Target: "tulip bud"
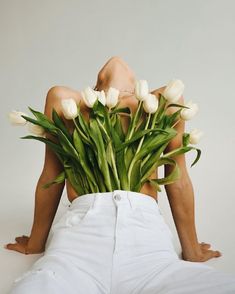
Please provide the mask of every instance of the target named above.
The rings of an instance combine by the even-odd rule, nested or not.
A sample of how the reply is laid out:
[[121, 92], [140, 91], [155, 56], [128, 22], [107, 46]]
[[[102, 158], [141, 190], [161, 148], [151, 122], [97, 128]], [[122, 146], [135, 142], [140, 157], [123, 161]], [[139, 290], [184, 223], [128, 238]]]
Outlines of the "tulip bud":
[[61, 102], [62, 111], [65, 118], [69, 120], [74, 119], [78, 114], [77, 105], [74, 99], [73, 98], [69, 98], [67, 99], [62, 99]]
[[190, 132], [189, 143], [192, 144], [196, 144], [198, 143], [200, 139], [204, 134], [203, 132], [195, 128], [196, 129], [194, 129]]
[[112, 87], [111, 86], [108, 90], [106, 97], [106, 103], [109, 108], [111, 108], [115, 106], [116, 106], [117, 102], [118, 102], [119, 94], [120, 93], [118, 89]]
[[82, 97], [87, 107], [92, 108], [94, 104], [97, 99], [97, 95], [94, 90], [90, 87], [88, 87], [90, 86], [86, 87], [84, 91], [81, 92]]
[[197, 104], [192, 102], [192, 100], [188, 101], [184, 106], [189, 107], [189, 109], [185, 108], [181, 109], [180, 114], [181, 118], [184, 120], [189, 120], [193, 118], [196, 114], [198, 112], [199, 108]]
[[106, 99], [104, 90], [100, 91], [93, 91], [95, 92], [97, 96], [99, 101], [105, 106], [106, 104]]
[[163, 95], [167, 101], [168, 100], [170, 103], [174, 103], [177, 102], [182, 95], [185, 87], [182, 81], [177, 79], [172, 79], [167, 85], [165, 89], [164, 90]]
[[20, 115], [24, 115], [26, 116], [28, 115], [24, 113], [19, 111], [13, 110], [12, 111], [8, 113], [8, 117], [11, 124], [17, 126], [22, 126], [26, 124], [28, 122]]
[[146, 97], [149, 93], [149, 89], [148, 84], [146, 80], [137, 80], [139, 81], [135, 81], [135, 90], [134, 90], [136, 98], [141, 101], [145, 100]]
[[30, 122], [28, 122], [28, 128], [29, 132], [35, 135], [43, 137], [45, 135], [45, 131], [44, 128], [38, 125], [34, 124]]
[[153, 113], [156, 112], [156, 111], [158, 107], [159, 102], [157, 97], [153, 94], [148, 94], [143, 102], [143, 107], [145, 111], [145, 112], [149, 113]]

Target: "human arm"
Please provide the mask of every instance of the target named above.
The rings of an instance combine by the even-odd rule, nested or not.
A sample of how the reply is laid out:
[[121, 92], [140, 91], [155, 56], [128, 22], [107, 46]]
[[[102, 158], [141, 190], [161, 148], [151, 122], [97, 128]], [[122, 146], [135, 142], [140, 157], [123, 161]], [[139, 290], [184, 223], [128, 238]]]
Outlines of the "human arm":
[[[213, 257], [217, 257], [222, 254], [218, 251], [209, 250], [210, 244], [198, 242], [195, 220], [195, 203], [193, 186], [187, 170], [185, 154], [181, 154], [171, 158], [173, 158], [177, 163], [181, 173], [180, 179], [171, 184], [165, 185], [165, 188], [170, 206], [172, 214], [179, 238], [182, 249], [182, 258], [189, 261], [205, 261]], [[167, 147], [164, 151], [165, 154], [181, 146], [182, 146], [182, 136], [185, 131], [185, 120], [181, 120], [174, 126], [178, 134], [169, 143]], [[165, 165], [164, 174], [167, 177], [171, 172], [173, 167], [170, 165]], [[172, 107], [167, 109], [167, 114], [170, 114], [179, 109], [175, 107]], [[184, 105], [184, 99], [182, 95], [177, 103], [183, 105]], [[165, 87], [158, 89], [157, 93], [163, 93]]]
[[[65, 183], [57, 184], [50, 187], [46, 189], [43, 188], [42, 185], [54, 179], [63, 169], [63, 167], [56, 155], [46, 144], [45, 147], [45, 156], [43, 169], [38, 181], [36, 188], [35, 195], [35, 199], [34, 216], [33, 223], [30, 236], [23, 236], [15, 238], [16, 243], [10, 243], [6, 245], [6, 249], [15, 250], [25, 254], [30, 253], [40, 253], [44, 251], [47, 238], [53, 221], [59, 204]], [[58, 97], [59, 97], [58, 93], [55, 93], [55, 90], [50, 90], [47, 95], [44, 113], [51, 119], [52, 107], [55, 107], [60, 114], [60, 103]], [[47, 133], [46, 137], [52, 140], [56, 141], [51, 135]]]

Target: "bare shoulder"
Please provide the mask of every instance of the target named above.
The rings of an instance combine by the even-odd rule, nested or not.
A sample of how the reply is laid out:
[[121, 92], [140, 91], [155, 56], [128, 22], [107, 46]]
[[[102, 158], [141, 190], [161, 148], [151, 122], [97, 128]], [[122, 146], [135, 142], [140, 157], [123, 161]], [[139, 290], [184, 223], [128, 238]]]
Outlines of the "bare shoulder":
[[73, 99], [78, 100], [81, 96], [81, 92], [70, 87], [58, 85], [54, 85], [56, 86], [51, 87], [48, 92], [48, 95], [50, 95], [63, 98], [75, 98]]

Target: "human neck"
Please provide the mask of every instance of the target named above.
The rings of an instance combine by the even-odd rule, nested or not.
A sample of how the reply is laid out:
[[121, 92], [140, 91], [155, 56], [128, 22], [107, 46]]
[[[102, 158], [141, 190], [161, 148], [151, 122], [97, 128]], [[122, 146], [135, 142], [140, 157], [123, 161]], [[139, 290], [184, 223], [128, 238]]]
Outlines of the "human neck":
[[118, 64], [117, 64], [110, 69], [106, 72], [104, 77], [99, 78], [97, 82], [96, 89], [100, 91], [100, 90], [104, 90], [106, 93], [110, 87], [116, 88], [120, 91], [120, 95], [134, 94], [135, 82], [135, 78], [133, 73], [124, 68]]

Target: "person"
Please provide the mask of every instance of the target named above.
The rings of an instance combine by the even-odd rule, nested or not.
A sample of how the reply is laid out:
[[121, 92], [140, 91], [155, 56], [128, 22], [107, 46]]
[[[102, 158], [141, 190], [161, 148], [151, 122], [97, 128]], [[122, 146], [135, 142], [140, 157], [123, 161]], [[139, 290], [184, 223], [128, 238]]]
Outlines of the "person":
[[[194, 193], [192, 183], [188, 173], [184, 154], [175, 157], [181, 171], [181, 178], [172, 184], [164, 185], [182, 249], [181, 256], [177, 254], [173, 245], [173, 234], [164, 219], [158, 204], [158, 194], [150, 184], [145, 183], [139, 192], [120, 190], [115, 190], [111, 192], [93, 193], [82, 195], [76, 193], [68, 180], [60, 184], [53, 185], [47, 189], [43, 189], [42, 185], [53, 179], [62, 171], [63, 167], [54, 153], [46, 145], [44, 165], [36, 187], [35, 200], [34, 219], [30, 236], [20, 236], [15, 238], [16, 242], [7, 244], [5, 248], [25, 254], [33, 254], [44, 253], [33, 265], [30, 269], [14, 281], [10, 294], [45, 293], [84, 293], [88, 294], [109, 293], [127, 294], [132, 293], [140, 294], [171, 293], [235, 293], [235, 275], [221, 272], [202, 262], [221, 255], [220, 251], [210, 249], [210, 244], [198, 241], [195, 224], [194, 201]], [[132, 111], [136, 110], [138, 101], [134, 96], [135, 77], [134, 73], [123, 59], [118, 56], [113, 56], [107, 61], [98, 74], [95, 90], [107, 90], [111, 86], [120, 90], [120, 106], [129, 106]], [[54, 86], [47, 93], [44, 112], [51, 119], [53, 106], [62, 118], [68, 128], [72, 133], [74, 127], [72, 122], [64, 118], [61, 109], [61, 99], [72, 97], [79, 103], [85, 119], [89, 119], [89, 109], [83, 102], [80, 92], [64, 86]], [[65, 184], [68, 198], [71, 203], [62, 217], [54, 225], [53, 222]], [[185, 130], [185, 124], [182, 119], [175, 127], [178, 132], [177, 136], [171, 140], [164, 152], [168, 152], [181, 145], [182, 135]], [[121, 118], [124, 131], [128, 126], [127, 118], [124, 114]], [[157, 96], [164, 91], [165, 86], [150, 92]], [[165, 164], [164, 169], [165, 177], [171, 172], [171, 167]], [[151, 174], [151, 178], [158, 178], [158, 170]], [[173, 107], [166, 110], [170, 113], [174, 112], [177, 108]], [[184, 104], [184, 97], [180, 96], [179, 104]], [[47, 133], [47, 137], [56, 142], [55, 138]]]

